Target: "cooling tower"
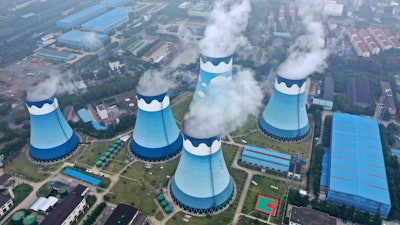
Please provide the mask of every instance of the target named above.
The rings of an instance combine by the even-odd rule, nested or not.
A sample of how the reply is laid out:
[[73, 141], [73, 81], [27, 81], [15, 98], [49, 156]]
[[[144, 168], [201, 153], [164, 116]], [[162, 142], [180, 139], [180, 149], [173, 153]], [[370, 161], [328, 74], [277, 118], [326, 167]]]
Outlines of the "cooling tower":
[[174, 201], [179, 207], [188, 212], [198, 214], [211, 214], [219, 211], [225, 208], [232, 201], [234, 194], [234, 183], [228, 172], [224, 159], [221, 146], [221, 140], [219, 136], [215, 136], [201, 139], [192, 137], [184, 134], [184, 138], [183, 149], [180, 160], [173, 179], [170, 184], [170, 189], [171, 195]]
[[299, 80], [290, 80], [277, 75], [275, 82], [274, 90], [270, 99], [259, 121], [259, 126], [262, 132], [273, 139], [290, 142], [299, 141], [305, 138], [309, 134], [310, 128], [308, 120], [305, 102], [305, 90], [306, 78]]
[[30, 143], [29, 154], [34, 160], [41, 161], [52, 161], [60, 159], [72, 153], [77, 147], [79, 140], [78, 136], [76, 135], [63, 116], [59, 107], [57, 97], [53, 96], [49, 98], [39, 101], [26, 100], [26, 104], [30, 115], [31, 125]]
[[196, 103], [207, 97], [210, 86], [217, 85], [221, 85], [227, 77], [229, 80], [232, 75], [232, 59], [233, 61], [232, 55], [225, 57], [218, 58], [212, 57], [208, 57], [200, 53], [200, 69], [198, 81], [194, 94], [193, 98]]
[[137, 93], [136, 97], [137, 99], [138, 108], [132, 140], [130, 146], [131, 152], [138, 157], [144, 160], [151, 161], [159, 161], [167, 159], [176, 155], [182, 147], [182, 138], [172, 113], [170, 105], [170, 100], [167, 92], [154, 96], [148, 96]]

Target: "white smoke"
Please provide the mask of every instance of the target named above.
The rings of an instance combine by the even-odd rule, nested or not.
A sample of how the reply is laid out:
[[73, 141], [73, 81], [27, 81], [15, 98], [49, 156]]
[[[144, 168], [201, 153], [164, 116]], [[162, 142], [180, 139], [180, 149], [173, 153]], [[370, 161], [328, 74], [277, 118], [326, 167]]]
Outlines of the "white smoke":
[[168, 69], [160, 70], [151, 69], [146, 71], [141, 77], [136, 88], [138, 93], [149, 96], [153, 96], [158, 95], [164, 93], [170, 89], [174, 89], [178, 86], [180, 82], [184, 81], [189, 83], [194, 81], [196, 78], [195, 74], [194, 74], [189, 71], [185, 71], [177, 70], [173, 71]]
[[199, 42], [200, 52], [205, 55], [211, 57], [224, 57], [233, 54], [236, 49], [241, 46], [245, 46], [247, 43], [247, 39], [241, 34], [247, 27], [249, 13], [251, 10], [250, 0], [223, 0], [221, 1], [215, 1], [213, 9], [210, 15], [210, 22], [205, 31], [205, 37]]
[[329, 54], [325, 46], [324, 32], [322, 22], [316, 20], [316, 15], [321, 13], [323, 8], [323, 1], [317, 0], [299, 0], [298, 12], [302, 20], [302, 22], [305, 28], [305, 33], [296, 39], [295, 44], [289, 48], [289, 55], [286, 61], [282, 63], [278, 70], [279, 75], [288, 79], [302, 79], [315, 72], [321, 72], [327, 67], [326, 60]]
[[96, 37], [96, 33], [92, 32], [86, 32], [86, 33], [83, 38], [83, 42], [86, 43], [87, 47], [91, 50], [95, 50], [100, 48], [103, 47], [103, 42]]
[[206, 138], [218, 135], [224, 136], [242, 126], [251, 115], [256, 116], [261, 106], [262, 97], [263, 97], [261, 89], [254, 77], [252, 71], [245, 69], [241, 69], [230, 79], [225, 79], [223, 87], [220, 85], [211, 85], [208, 90], [208, 96], [201, 101], [190, 105], [189, 112], [185, 115], [184, 122], [184, 132], [190, 136], [198, 138]]
[[77, 89], [71, 81], [72, 74], [67, 73], [65, 74], [60, 74], [59, 72], [51, 71], [46, 79], [42, 82], [27, 89], [27, 100], [32, 101], [39, 101], [44, 100], [49, 98], [53, 95], [57, 93], [74, 93]]

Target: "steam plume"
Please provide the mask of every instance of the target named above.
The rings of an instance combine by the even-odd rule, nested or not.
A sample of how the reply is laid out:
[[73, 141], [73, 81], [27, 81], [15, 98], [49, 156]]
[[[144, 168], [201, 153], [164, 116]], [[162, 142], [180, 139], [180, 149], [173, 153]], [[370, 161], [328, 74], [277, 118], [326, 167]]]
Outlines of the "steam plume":
[[49, 98], [53, 95], [57, 93], [72, 93], [77, 90], [70, 80], [71, 76], [71, 74], [60, 74], [54, 71], [49, 73], [49, 77], [47, 78], [42, 82], [34, 86], [27, 89], [27, 100], [34, 101], [39, 101], [44, 100]]
[[322, 23], [316, 20], [315, 16], [320, 12], [322, 12], [323, 6], [323, 1], [315, 0], [300, 0], [298, 8], [299, 15], [303, 19], [302, 22], [305, 27], [305, 34], [298, 37], [293, 46], [289, 49], [289, 56], [286, 61], [282, 63], [278, 70], [278, 74], [288, 79], [302, 79], [315, 72], [321, 72], [325, 69], [327, 65], [325, 61], [328, 55], [328, 50], [324, 48], [325, 44], [323, 28]]
[[257, 116], [259, 107], [261, 106], [262, 94], [261, 90], [253, 76], [253, 72], [249, 70], [240, 70], [230, 79], [225, 79], [223, 87], [219, 85], [214, 85], [210, 87], [207, 98], [203, 99], [200, 103], [191, 104], [189, 111], [185, 116], [184, 120], [184, 132], [189, 135], [198, 138], [205, 138], [219, 135], [223, 136], [243, 125], [250, 115]]
[[179, 71], [181, 70], [174, 71], [165, 69], [163, 70], [147, 70], [141, 77], [136, 88], [138, 93], [144, 95], [153, 96], [161, 94], [169, 90], [169, 89], [173, 89], [177, 87], [179, 83], [183, 81], [189, 83], [195, 80], [195, 75], [188, 71]]
[[210, 16], [210, 23], [205, 31], [205, 37], [199, 42], [200, 51], [207, 56], [212, 57], [224, 57], [232, 54], [239, 46], [243, 46], [247, 43], [247, 39], [241, 34], [246, 28], [248, 21], [248, 16], [251, 9], [250, 0], [244, 0], [238, 1], [232, 0], [224, 0], [220, 1], [215, 1], [214, 7]]

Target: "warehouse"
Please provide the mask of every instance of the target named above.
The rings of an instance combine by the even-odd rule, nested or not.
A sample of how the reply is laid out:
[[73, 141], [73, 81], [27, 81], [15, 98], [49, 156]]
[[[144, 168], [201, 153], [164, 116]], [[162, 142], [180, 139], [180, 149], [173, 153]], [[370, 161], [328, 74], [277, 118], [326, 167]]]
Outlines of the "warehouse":
[[73, 30], [64, 34], [57, 38], [57, 45], [64, 45], [71, 48], [89, 50], [96, 50], [102, 47], [109, 41], [109, 37], [107, 35], [92, 33], [94, 32], [86, 32]]
[[382, 216], [387, 217], [391, 207], [389, 192], [382, 149], [378, 124], [376, 120], [348, 114], [333, 113], [330, 156], [328, 164], [327, 200], [340, 205], [344, 204], [348, 206], [353, 206], [357, 209], [369, 212], [373, 214], [379, 213]]
[[67, 61], [71, 60], [75, 58], [75, 54], [70, 52], [62, 51], [58, 51], [53, 49], [43, 48], [36, 52], [36, 55], [39, 56], [54, 59], [62, 60]]
[[242, 162], [275, 170], [283, 172], [287, 172], [289, 169], [290, 164], [291, 160], [291, 156], [289, 155], [273, 151], [260, 148], [247, 145], [245, 145], [242, 154]]
[[71, 29], [77, 26], [106, 12], [107, 12], [108, 9], [106, 5], [99, 4], [83, 10], [69, 16], [60, 20], [56, 21], [56, 25], [61, 28], [67, 29]]
[[108, 34], [110, 33], [119, 27], [125, 24], [129, 21], [129, 9], [126, 7], [118, 7], [108, 12], [89, 21], [83, 24], [82, 25], [82, 29], [87, 31], [91, 31], [99, 33]]
[[109, 8], [113, 8], [122, 6], [126, 5], [129, 1], [130, 0], [104, 0], [100, 2], [100, 4], [104, 4], [108, 6]]

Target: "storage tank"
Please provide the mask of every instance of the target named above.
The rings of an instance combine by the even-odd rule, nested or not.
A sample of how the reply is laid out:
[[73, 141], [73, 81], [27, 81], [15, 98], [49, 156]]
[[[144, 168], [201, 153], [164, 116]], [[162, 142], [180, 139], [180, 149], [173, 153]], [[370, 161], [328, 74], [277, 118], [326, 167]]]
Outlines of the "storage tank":
[[14, 225], [22, 225], [23, 223], [23, 219], [25, 215], [25, 212], [21, 210], [22, 211], [17, 211], [17, 212], [13, 214], [12, 219]]

